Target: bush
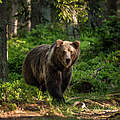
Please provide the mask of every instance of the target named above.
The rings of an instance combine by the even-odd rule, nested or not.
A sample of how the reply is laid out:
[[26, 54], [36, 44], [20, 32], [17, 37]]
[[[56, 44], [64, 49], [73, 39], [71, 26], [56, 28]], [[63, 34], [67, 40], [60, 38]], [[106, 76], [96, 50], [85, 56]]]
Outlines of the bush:
[[100, 27], [96, 29], [97, 36], [100, 36], [100, 40], [102, 44], [100, 45], [104, 48], [101, 50], [108, 50], [112, 51], [110, 50], [115, 50], [119, 48], [120, 47], [120, 43], [119, 39], [120, 39], [119, 33], [120, 27], [120, 23], [117, 17], [119, 16], [111, 16], [110, 15], [109, 20], [104, 20], [103, 25]]
[[82, 84], [84, 88], [83, 82], [84, 83], [86, 84], [86, 81], [89, 85], [87, 86], [91, 86], [90, 90], [88, 91], [93, 91], [93, 92], [97, 91], [100, 92], [104, 92], [110, 89], [114, 89], [116, 87], [120, 86], [120, 77], [119, 73], [120, 69], [119, 66], [120, 66], [118, 58], [119, 54], [119, 51], [115, 51], [117, 52], [114, 52], [107, 54], [104, 53], [104, 56], [102, 52], [97, 56], [89, 60], [86, 58], [88, 61], [83, 62], [81, 59], [82, 62], [76, 64], [73, 69], [73, 79], [71, 85], [72, 83], [72, 88], [76, 90], [79, 90], [79, 92], [84, 92], [81, 90], [85, 89], [80, 85]]
[[64, 40], [66, 37], [66, 33], [64, 29], [62, 29], [60, 25], [55, 25], [57, 24], [53, 25], [51, 24], [43, 25], [39, 24], [41, 25], [37, 25], [35, 29], [34, 29], [26, 35], [26, 38], [28, 42], [32, 42], [34, 46], [35, 45], [48, 44], [52, 44], [54, 42], [58, 39], [60, 39]]
[[0, 86], [0, 101], [11, 102], [15, 102], [15, 103], [19, 102], [23, 102], [27, 101], [28, 102], [32, 101], [34, 97], [37, 97], [37, 92], [38, 90], [36, 88], [32, 87], [30, 87], [26, 84], [25, 83], [23, 80], [23, 79], [19, 80], [15, 80], [11, 82], [3, 82]]

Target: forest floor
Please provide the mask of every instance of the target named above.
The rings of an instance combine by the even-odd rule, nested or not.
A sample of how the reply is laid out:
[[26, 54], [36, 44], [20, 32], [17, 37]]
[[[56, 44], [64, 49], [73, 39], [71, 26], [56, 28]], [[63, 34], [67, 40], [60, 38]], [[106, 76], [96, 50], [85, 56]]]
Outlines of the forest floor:
[[[10, 104], [8, 104], [0, 105], [0, 119], [3, 120], [78, 120], [76, 119], [81, 120], [120, 120], [120, 94], [118, 93], [113, 95], [109, 95], [109, 99], [99, 100], [101, 99], [94, 100], [96, 99], [89, 99], [79, 100], [79, 97], [76, 97], [70, 98], [70, 101], [73, 101], [72, 104], [65, 105], [59, 106], [58, 105], [56, 106], [49, 104], [48, 102], [37, 100], [33, 103], [19, 104], [18, 103], [15, 110], [10, 111]], [[65, 109], [66, 108], [68, 109]]]

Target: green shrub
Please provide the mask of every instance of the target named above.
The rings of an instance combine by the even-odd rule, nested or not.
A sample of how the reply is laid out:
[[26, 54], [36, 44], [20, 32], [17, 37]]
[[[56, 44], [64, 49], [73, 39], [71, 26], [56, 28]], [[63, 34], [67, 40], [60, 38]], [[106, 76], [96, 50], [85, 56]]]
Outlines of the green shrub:
[[120, 40], [119, 42], [120, 37], [119, 33], [120, 27], [120, 23], [117, 17], [118, 16], [111, 16], [110, 15], [109, 20], [105, 20], [101, 26], [101, 27], [96, 28], [96, 32], [97, 34], [95, 35], [100, 36], [100, 40], [102, 44], [100, 45], [104, 48], [101, 50], [108, 50], [112, 51], [110, 50], [115, 50], [119, 48], [120, 46]]
[[19, 102], [23, 102], [25, 101], [29, 102], [32, 101], [34, 97], [37, 97], [37, 90], [38, 92], [37, 88], [31, 87], [24, 83], [26, 82], [22, 81], [24, 80], [22, 79], [18, 80], [15, 80], [11, 82], [3, 82], [0, 86], [0, 101], [11, 102], [17, 102], [15, 103]]
[[91, 85], [92, 89], [93, 92], [97, 91], [100, 92], [104, 92], [110, 89], [110, 88], [113, 89], [116, 87], [120, 86], [120, 77], [119, 72], [120, 74], [119, 62], [119, 58], [118, 60], [119, 55], [119, 51], [114, 52], [108, 54], [102, 53], [101, 53], [97, 56], [89, 60], [86, 58], [88, 61], [83, 62], [81, 59], [82, 62], [76, 64], [73, 69], [73, 76], [71, 84], [74, 90], [75, 89], [79, 89], [80, 86], [82, 88], [81, 84], [86, 83], [86, 82]]
[[65, 30], [60, 27], [62, 26], [55, 24], [56, 25], [49, 24], [43, 25], [39, 24], [41, 25], [37, 25], [35, 29], [31, 29], [33, 30], [27, 34], [26, 37], [26, 38], [28, 42], [32, 42], [34, 45], [47, 44], [51, 44], [57, 40], [58, 39], [62, 39], [63, 41], [66, 37], [66, 33]]

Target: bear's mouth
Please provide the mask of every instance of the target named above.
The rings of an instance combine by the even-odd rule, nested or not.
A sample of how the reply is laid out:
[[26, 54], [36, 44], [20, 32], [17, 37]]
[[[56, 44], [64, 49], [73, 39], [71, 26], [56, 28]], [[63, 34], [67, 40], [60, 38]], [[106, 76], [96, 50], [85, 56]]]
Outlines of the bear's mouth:
[[70, 59], [66, 59], [63, 64], [67, 69], [71, 64], [71, 63]]

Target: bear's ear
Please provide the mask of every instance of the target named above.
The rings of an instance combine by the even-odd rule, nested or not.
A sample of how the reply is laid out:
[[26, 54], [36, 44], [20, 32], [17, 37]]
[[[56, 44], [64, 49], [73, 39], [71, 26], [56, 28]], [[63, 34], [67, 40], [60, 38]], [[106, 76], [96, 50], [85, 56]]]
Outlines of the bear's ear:
[[80, 42], [79, 41], [75, 41], [72, 43], [75, 49], [78, 49], [80, 45]]
[[59, 40], [56, 41], [56, 47], [60, 47], [61, 44], [63, 44], [63, 41], [59, 39]]

